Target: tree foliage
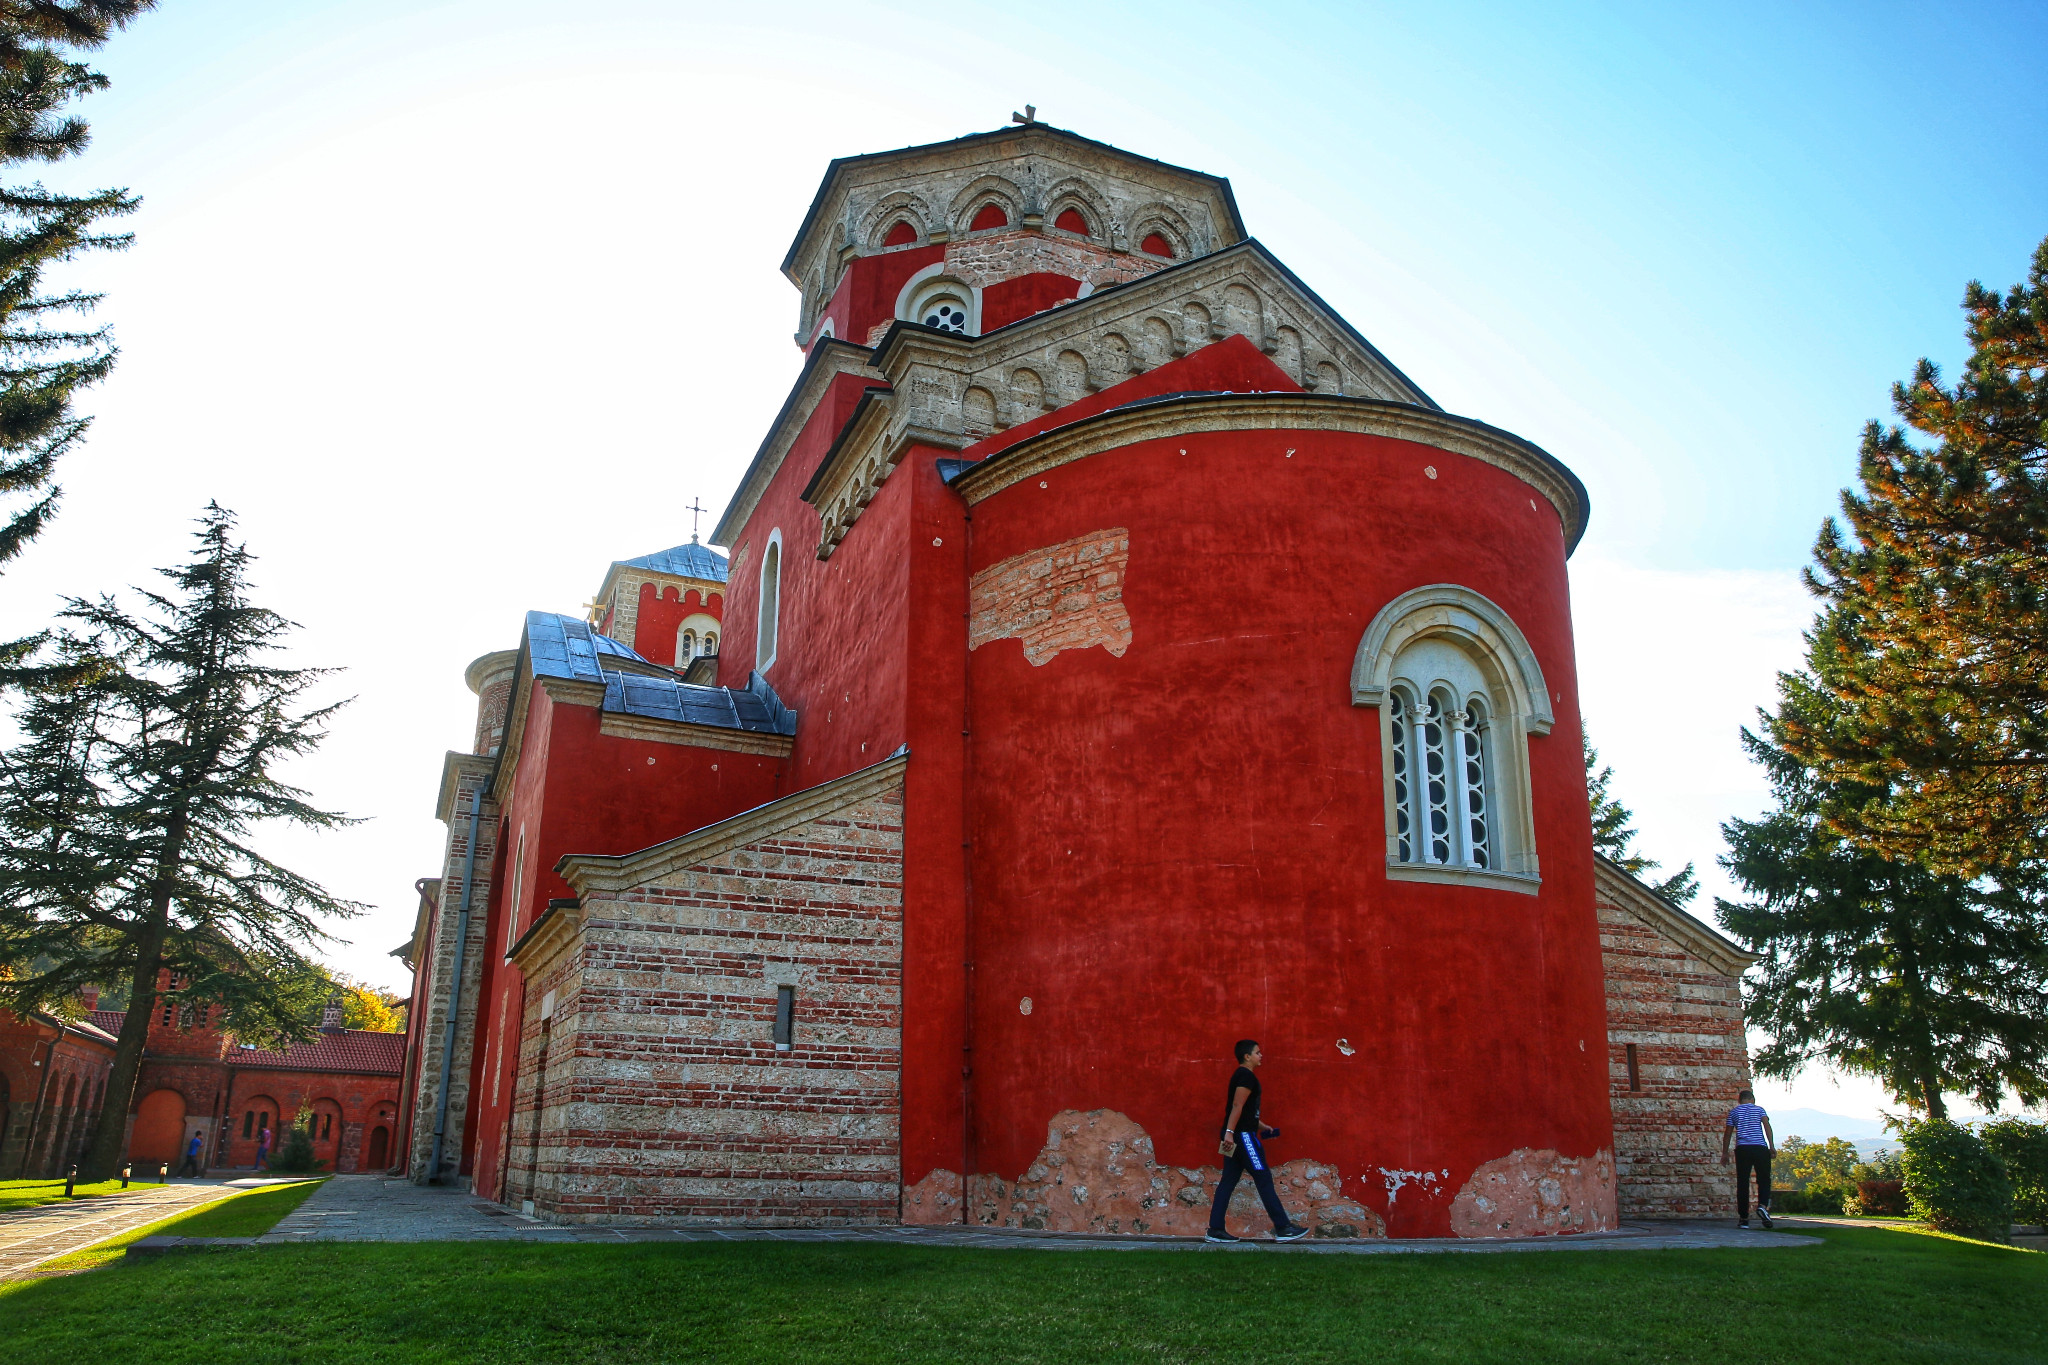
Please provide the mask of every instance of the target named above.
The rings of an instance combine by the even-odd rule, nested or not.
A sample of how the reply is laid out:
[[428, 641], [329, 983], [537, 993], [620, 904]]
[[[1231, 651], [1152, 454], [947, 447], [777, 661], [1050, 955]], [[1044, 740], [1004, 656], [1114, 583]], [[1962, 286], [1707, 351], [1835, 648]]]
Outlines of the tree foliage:
[[1786, 1173], [1800, 1190], [1838, 1195], [1847, 1194], [1854, 1189], [1853, 1170], [1860, 1160], [1856, 1146], [1837, 1136], [1816, 1144], [1795, 1136], [1782, 1143], [1779, 1154]]
[[[77, 392], [106, 376], [117, 356], [106, 329], [81, 324], [100, 296], [76, 291], [51, 291], [44, 278], [49, 267], [87, 252], [123, 249], [131, 237], [104, 231], [104, 221], [131, 213], [140, 202], [120, 188], [72, 196], [33, 183], [0, 185], [0, 493], [21, 501], [0, 516], [0, 564], [13, 558], [48, 524], [60, 492], [53, 482], [57, 461], [82, 439], [90, 421], [72, 408]], [[107, 78], [67, 55], [98, 47], [116, 30], [155, 5], [153, 0], [0, 0], [0, 166], [56, 162], [83, 152], [91, 134], [84, 120], [62, 112], [76, 97], [106, 87]], [[17, 660], [33, 650], [32, 639], [8, 647]]]
[[1731, 852], [1722, 861], [1751, 900], [1716, 902], [1724, 929], [1762, 958], [1744, 982], [1746, 1019], [1769, 1040], [1752, 1060], [1761, 1075], [1788, 1078], [1813, 1059], [1878, 1079], [1900, 1101], [1936, 1118], [1946, 1115], [1942, 1092], [1965, 1092], [1992, 1110], [2009, 1089], [2030, 1105], [2048, 1097], [2048, 929], [2039, 883], [1972, 880], [1881, 857], [1841, 836], [1823, 815], [1837, 794], [1774, 742], [1779, 722], [1766, 712], [1761, 736], [1744, 730], [1742, 740], [1769, 777], [1777, 808], [1757, 821], [1730, 820], [1721, 827]]
[[2002, 1163], [1975, 1133], [1943, 1118], [1929, 1117], [1906, 1124], [1900, 1132], [1905, 1195], [1914, 1216], [1942, 1230], [2001, 1242], [2009, 1239], [2014, 1210], [2013, 1187]]
[[267, 661], [292, 624], [248, 600], [250, 554], [232, 540], [233, 516], [211, 504], [197, 530], [198, 546], [187, 565], [162, 571], [173, 589], [143, 594], [139, 612], [111, 599], [70, 601], [53, 654], [85, 681], [33, 685], [18, 721], [22, 741], [0, 755], [0, 957], [15, 969], [0, 985], [0, 1004], [18, 1011], [64, 1005], [87, 983], [123, 981], [129, 1004], [88, 1165], [97, 1178], [115, 1163], [162, 969], [185, 979], [183, 999], [222, 1003], [225, 1026], [243, 1040], [273, 1043], [311, 1036], [332, 981], [303, 951], [324, 937], [318, 919], [361, 911], [272, 860], [249, 841], [253, 830], [275, 820], [323, 830], [349, 823], [278, 778], [279, 766], [316, 748], [335, 706], [302, 709], [305, 695], [327, 671], [279, 667]]
[[2048, 1125], [2015, 1117], [2005, 1117], [1982, 1124], [1981, 1134], [1986, 1146], [1999, 1159], [2013, 1187], [2015, 1221], [2033, 1226], [2048, 1225]]
[[1823, 815], [1834, 830], [1887, 858], [1971, 877], [2048, 861], [2048, 540], [2048, 240], [2035, 253], [2027, 282], [2004, 294], [1972, 281], [1963, 301], [1972, 353], [1952, 388], [1927, 359], [1891, 396], [1901, 426], [1868, 425], [1861, 440], [1860, 489], [1843, 492], [1842, 520], [1824, 525], [1806, 582], [1828, 604], [1810, 643], [1809, 670], [1787, 687], [1777, 742], [1832, 785]]
[[1657, 871], [1663, 864], [1631, 849], [1637, 831], [1632, 827], [1633, 813], [1612, 794], [1613, 768], [1602, 764], [1589, 736], [1582, 729], [1582, 746], [1593, 825], [1595, 850], [1632, 875], [1644, 880], [1656, 893], [1675, 905], [1684, 906], [1697, 896], [1699, 885], [1694, 864], [1690, 862], [1670, 877], [1651, 881], [1647, 874]]
[[401, 1032], [405, 1025], [405, 1001], [344, 977], [336, 979], [340, 988], [343, 1026], [348, 1029], [378, 1032]]

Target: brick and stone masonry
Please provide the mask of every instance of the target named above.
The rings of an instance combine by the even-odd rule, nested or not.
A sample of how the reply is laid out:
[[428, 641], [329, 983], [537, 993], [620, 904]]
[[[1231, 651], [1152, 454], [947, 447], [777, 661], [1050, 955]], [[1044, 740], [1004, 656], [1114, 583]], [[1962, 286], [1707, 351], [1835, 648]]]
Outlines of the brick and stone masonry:
[[[424, 977], [416, 992], [425, 1007], [408, 1027], [422, 1030], [417, 1097], [407, 1149], [409, 1176], [417, 1182], [435, 1178], [431, 1170], [450, 996], [449, 983], [456, 970], [458, 940], [463, 941], [460, 980], [457, 984], [457, 1029], [447, 1083], [449, 1093], [441, 1175], [453, 1173], [464, 1148], [462, 1128], [468, 1105], [479, 991], [487, 946], [489, 879], [496, 852], [499, 812], [487, 789], [495, 766], [489, 757], [450, 752], [446, 759], [438, 814], [448, 827], [441, 884], [441, 913], [434, 918], [434, 938], [417, 960]], [[475, 882], [467, 918], [460, 914], [469, 867], [472, 802], [480, 789], [484, 792], [481, 817], [476, 822]], [[486, 713], [479, 721], [479, 736], [502, 730], [502, 711], [494, 723], [487, 710], [497, 700], [487, 691], [484, 697]]]
[[1645, 1218], [1733, 1217], [1733, 1173], [1718, 1162], [1722, 1123], [1739, 1090], [1751, 1083], [1741, 1005], [1740, 974], [1756, 957], [1662, 900], [1624, 871], [1603, 859], [1597, 865], [1595, 901], [1605, 966], [1613, 1121], [1621, 1216]]
[[[526, 980], [525, 1018], [504, 1196], [558, 1222], [711, 1222], [815, 1226], [896, 1222], [900, 1200], [898, 1135], [902, 957], [902, 775], [908, 755], [899, 756], [636, 855], [565, 858], [561, 872], [579, 892], [578, 903], [556, 903], [513, 951]], [[791, 992], [791, 1038], [785, 1051], [775, 1041], [782, 988]]]

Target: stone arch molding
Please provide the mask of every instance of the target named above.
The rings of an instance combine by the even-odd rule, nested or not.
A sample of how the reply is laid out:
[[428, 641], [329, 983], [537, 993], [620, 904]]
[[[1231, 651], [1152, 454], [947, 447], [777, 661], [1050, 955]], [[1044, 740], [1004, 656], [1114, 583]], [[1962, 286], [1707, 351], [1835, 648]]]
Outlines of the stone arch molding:
[[1510, 617], [1488, 598], [1466, 587], [1445, 583], [1415, 588], [1398, 596], [1381, 609], [1366, 630], [1356, 654], [1352, 676], [1352, 699], [1355, 706], [1381, 706], [1390, 683], [1395, 659], [1409, 643], [1427, 636], [1447, 636], [1496, 666], [1491, 670], [1505, 686], [1515, 718], [1527, 733], [1549, 735], [1555, 721], [1550, 696], [1533, 649]]
[[[1404, 592], [1378, 611], [1362, 638], [1353, 664], [1352, 704], [1379, 709], [1387, 845], [1386, 874], [1390, 880], [1440, 882], [1532, 893], [1540, 888], [1527, 735], [1549, 735], [1554, 723], [1551, 697], [1533, 650], [1508, 614], [1482, 594], [1456, 584], [1432, 584]], [[1488, 761], [1493, 854], [1483, 865], [1402, 861], [1392, 751], [1394, 732], [1387, 702], [1389, 690], [1400, 677], [1401, 660], [1410, 647], [1432, 639], [1447, 642], [1472, 661], [1484, 678], [1496, 727]], [[1405, 678], [1407, 686], [1427, 688], [1428, 677]]]

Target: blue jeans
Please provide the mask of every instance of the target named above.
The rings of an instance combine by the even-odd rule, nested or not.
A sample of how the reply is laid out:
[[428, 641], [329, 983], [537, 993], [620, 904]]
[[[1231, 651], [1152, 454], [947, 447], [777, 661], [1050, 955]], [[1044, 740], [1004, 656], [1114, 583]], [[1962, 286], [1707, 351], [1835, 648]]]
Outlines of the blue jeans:
[[1212, 1208], [1209, 1227], [1211, 1231], [1224, 1231], [1226, 1210], [1241, 1177], [1249, 1171], [1276, 1233], [1285, 1231], [1290, 1225], [1290, 1219], [1279, 1198], [1258, 1135], [1250, 1132], [1241, 1132], [1236, 1135], [1236, 1149], [1225, 1161]]

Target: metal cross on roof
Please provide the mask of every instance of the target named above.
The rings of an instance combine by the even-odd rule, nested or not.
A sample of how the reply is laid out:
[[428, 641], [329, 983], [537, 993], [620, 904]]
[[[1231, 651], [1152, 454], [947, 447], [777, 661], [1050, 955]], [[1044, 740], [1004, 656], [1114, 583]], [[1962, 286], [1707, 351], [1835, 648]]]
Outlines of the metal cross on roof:
[[693, 502], [685, 509], [693, 512], [692, 544], [698, 543], [698, 520], [704, 510], [693, 497]]

